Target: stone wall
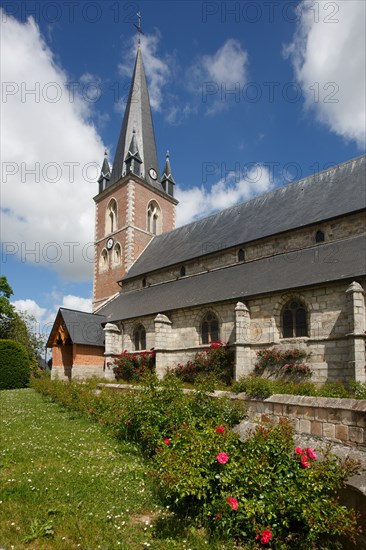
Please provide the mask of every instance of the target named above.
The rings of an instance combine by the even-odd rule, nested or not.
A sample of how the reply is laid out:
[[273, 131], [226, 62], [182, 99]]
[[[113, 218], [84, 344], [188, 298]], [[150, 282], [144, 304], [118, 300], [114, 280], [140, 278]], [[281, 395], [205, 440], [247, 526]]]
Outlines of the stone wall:
[[[202, 252], [201, 257], [188, 261], [184, 264], [186, 269], [186, 277], [225, 267], [238, 263], [238, 250], [243, 248], [245, 255], [245, 261], [250, 261], [285, 253], [284, 262], [291, 263], [295, 262], [301, 253], [301, 250], [312, 247], [314, 248], [314, 262], [324, 261], [330, 264], [337, 261], [337, 240], [366, 233], [366, 221], [363, 214], [354, 214], [349, 216], [294, 230], [227, 249], [224, 242], [210, 242], [202, 243]], [[180, 278], [180, 272], [181, 264], [147, 274], [146, 279], [148, 286]], [[333, 248], [328, 251], [327, 256], [320, 258], [319, 249], [322, 243], [315, 244], [315, 235], [317, 230], [322, 230], [325, 236], [325, 241], [334, 243]], [[124, 291], [134, 290], [140, 288], [142, 283], [140, 278], [122, 283]]]
[[366, 400], [326, 398], [302, 396], [282, 395], [277, 394], [263, 400], [249, 398], [246, 394], [230, 394], [233, 399], [245, 400], [248, 410], [248, 414], [251, 420], [264, 421], [273, 420], [277, 423], [282, 417], [290, 420], [296, 433], [322, 437], [344, 444], [366, 448]]
[[[219, 321], [220, 339], [232, 345], [236, 353], [236, 379], [253, 371], [256, 360], [256, 352], [269, 347], [276, 347], [283, 350], [300, 348], [311, 354], [308, 362], [313, 372], [312, 380], [316, 383], [339, 380], [355, 379], [362, 382], [366, 382], [365, 359], [365, 314], [364, 291], [359, 283], [342, 282], [303, 289], [297, 292], [277, 293], [247, 300], [245, 304], [234, 300], [210, 306], [176, 310], [167, 315], [149, 316], [123, 323], [117, 330], [118, 334], [117, 340], [109, 340], [106, 332], [106, 355], [108, 360], [125, 349], [134, 351], [133, 332], [138, 323], [143, 323], [147, 337], [147, 350], [154, 348], [157, 356], [157, 373], [162, 376], [168, 368], [172, 368], [193, 358], [196, 353], [208, 347], [202, 344], [200, 336], [202, 319], [207, 312], [213, 312]], [[292, 299], [301, 300], [308, 310], [308, 336], [299, 338], [281, 338], [281, 312], [285, 304]]]

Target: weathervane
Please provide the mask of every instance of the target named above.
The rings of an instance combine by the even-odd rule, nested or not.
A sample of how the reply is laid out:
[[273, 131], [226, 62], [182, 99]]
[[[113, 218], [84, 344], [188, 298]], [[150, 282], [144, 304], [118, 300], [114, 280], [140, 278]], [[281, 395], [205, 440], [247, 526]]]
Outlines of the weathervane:
[[141, 16], [140, 11], [136, 14], [138, 18], [138, 25], [134, 24], [138, 31], [138, 44], [140, 47], [141, 39], [141, 34], [144, 35], [143, 31], [141, 29]]

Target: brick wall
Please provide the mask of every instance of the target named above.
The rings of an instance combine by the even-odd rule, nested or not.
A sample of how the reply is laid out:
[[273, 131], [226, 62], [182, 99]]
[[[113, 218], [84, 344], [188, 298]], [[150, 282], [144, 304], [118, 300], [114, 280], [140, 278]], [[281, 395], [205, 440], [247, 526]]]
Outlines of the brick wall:
[[[125, 177], [118, 185], [108, 189], [96, 198], [95, 255], [93, 300], [94, 310], [102, 304], [105, 300], [119, 292], [121, 289], [118, 282], [146, 247], [150, 241], [153, 235], [147, 231], [147, 211], [150, 200], [155, 200], [159, 205], [161, 212], [161, 232], [169, 231], [175, 227], [175, 204], [169, 199], [152, 188], [145, 185], [140, 181]], [[117, 229], [111, 233], [106, 232], [106, 214], [111, 198], [117, 202]], [[113, 237], [114, 245], [119, 242], [122, 254], [120, 263], [116, 265], [114, 258], [114, 249], [107, 251], [106, 244], [108, 237]], [[104, 249], [107, 254], [107, 261], [105, 265], [101, 262], [101, 254]]]

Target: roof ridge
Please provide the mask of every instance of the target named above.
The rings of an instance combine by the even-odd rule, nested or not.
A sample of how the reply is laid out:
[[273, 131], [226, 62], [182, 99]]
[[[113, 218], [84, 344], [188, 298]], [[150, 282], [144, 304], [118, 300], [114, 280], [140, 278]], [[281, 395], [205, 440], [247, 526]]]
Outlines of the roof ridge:
[[275, 193], [280, 189], [294, 185], [299, 184], [304, 181], [313, 178], [318, 177], [322, 174], [328, 173], [336, 169], [361, 159], [364, 158], [366, 159], [366, 153], [363, 154], [343, 162], [311, 175], [306, 176], [300, 179], [280, 185], [271, 190], [243, 201], [237, 203], [231, 206], [214, 212], [208, 215], [180, 226], [170, 231], [161, 234], [155, 237], [155, 239], [162, 239], [163, 237], [178, 231], [189, 226], [197, 223], [202, 222], [220, 214], [227, 212], [242, 205], [247, 204], [260, 198], [267, 197]]

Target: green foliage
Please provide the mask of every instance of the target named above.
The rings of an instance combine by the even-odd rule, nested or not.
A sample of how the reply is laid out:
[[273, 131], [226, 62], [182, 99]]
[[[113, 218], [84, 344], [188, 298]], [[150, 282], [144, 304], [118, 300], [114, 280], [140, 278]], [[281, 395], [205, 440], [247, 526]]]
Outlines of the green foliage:
[[351, 394], [353, 398], [366, 400], [366, 383], [363, 383], [355, 381], [349, 381], [349, 389]]
[[346, 398], [351, 396], [349, 391], [342, 382], [330, 382], [328, 381], [318, 389], [318, 395], [322, 397], [339, 398]]
[[113, 363], [114, 364], [113, 371], [115, 374], [116, 380], [131, 381], [139, 382], [146, 374], [154, 372], [155, 368], [155, 355], [154, 351], [138, 353], [130, 353], [126, 350], [115, 359]]
[[203, 431], [193, 430], [190, 425], [184, 426], [171, 439], [169, 444], [159, 446], [154, 461], [162, 493], [170, 505], [179, 513], [195, 515], [198, 522], [214, 533], [253, 543], [268, 540], [271, 548], [310, 548], [321, 540], [327, 539], [327, 548], [331, 548], [334, 536], [343, 534], [353, 538], [357, 531], [355, 514], [339, 504], [335, 492], [343, 486], [345, 479], [356, 470], [355, 464], [350, 461], [341, 462], [329, 454], [320, 462], [316, 461], [313, 449], [294, 449], [292, 429], [287, 421], [275, 426], [258, 426], [245, 443], [240, 442], [232, 432], [209, 423]]
[[30, 542], [37, 539], [45, 537], [54, 537], [55, 531], [54, 533], [54, 528], [53, 521], [49, 519], [43, 523], [36, 519], [32, 521], [30, 528], [30, 533], [23, 538], [23, 542]]
[[258, 360], [255, 366], [254, 374], [263, 374], [265, 371], [273, 376], [281, 376], [296, 375], [304, 377], [307, 376], [311, 376], [312, 372], [309, 366], [304, 363], [309, 356], [309, 355], [305, 350], [297, 349], [291, 349], [283, 351], [276, 348], [260, 350], [256, 352]]
[[25, 348], [29, 357], [30, 365], [33, 374], [38, 374], [39, 368], [39, 359], [43, 353], [45, 345], [45, 338], [37, 332], [37, 320], [26, 312], [16, 312], [13, 305], [8, 301], [13, 292], [5, 276], [0, 276], [0, 339], [4, 339], [13, 340], [22, 344]]
[[12, 320], [16, 314], [13, 306], [9, 301], [10, 296], [14, 293], [8, 282], [6, 276], [1, 276], [0, 279], [0, 338], [8, 338], [7, 334], [9, 326]]
[[184, 365], [178, 364], [177, 368], [172, 371], [175, 376], [184, 382], [190, 383], [195, 382], [198, 377], [210, 376], [214, 375], [221, 382], [228, 384], [232, 381], [233, 375], [234, 355], [233, 351], [228, 345], [224, 345], [221, 341], [212, 343], [208, 349], [201, 352], [197, 352], [193, 361], [189, 361]]
[[37, 332], [37, 322], [34, 316], [30, 315], [25, 312], [15, 313], [16, 314], [9, 325], [7, 333], [7, 338], [21, 343], [27, 351], [30, 362], [32, 372], [34, 375], [38, 375], [39, 369], [39, 360], [44, 352], [45, 344], [45, 340], [44, 336]]
[[341, 382], [327, 382], [321, 386], [317, 386], [313, 383], [306, 380], [299, 382], [292, 382], [281, 379], [272, 380], [251, 374], [250, 376], [243, 377], [233, 384], [232, 391], [236, 393], [246, 393], [252, 396], [265, 398], [275, 394], [285, 394], [323, 397], [342, 398], [366, 399], [366, 384], [353, 381], [348, 381], [347, 385]]
[[173, 375], [160, 382], [155, 376], [145, 380], [144, 388], [137, 392], [132, 392], [125, 397], [126, 419], [121, 426], [120, 436], [138, 441], [146, 455], [152, 455], [157, 447], [162, 444], [165, 438], [171, 438], [179, 430], [182, 425], [188, 424], [200, 429], [211, 418], [234, 425], [245, 415], [239, 405], [230, 403], [227, 398], [213, 399], [203, 389], [186, 395], [180, 383]]
[[203, 527], [216, 540], [223, 537], [254, 548], [261, 544], [274, 549], [297, 548], [303, 550], [311, 548], [337, 548], [336, 536], [345, 536], [352, 540], [358, 531], [354, 512], [340, 505], [337, 496], [346, 479], [357, 471], [357, 465], [350, 460], [343, 461], [327, 452], [322, 460], [318, 462], [314, 449], [294, 449], [292, 428], [287, 421], [275, 426], [268, 424], [256, 427], [243, 444], [230, 428], [243, 417], [243, 413], [225, 399], [212, 398], [208, 392], [212, 389], [210, 380], [203, 380], [199, 390], [186, 395], [179, 382], [173, 375], [160, 382], [154, 375], [149, 375], [139, 390], [114, 392], [103, 390], [96, 395], [97, 379], [84, 383], [34, 380], [33, 384], [46, 395], [75, 411], [93, 418], [109, 428], [119, 439], [128, 439], [138, 442], [144, 452], [152, 458], [152, 474], [158, 489], [158, 493], [180, 525], [193, 521], [197, 527]]
[[26, 349], [19, 343], [11, 340], [1, 339], [0, 342], [0, 389], [12, 389], [25, 387], [29, 384], [30, 372], [30, 361]]

